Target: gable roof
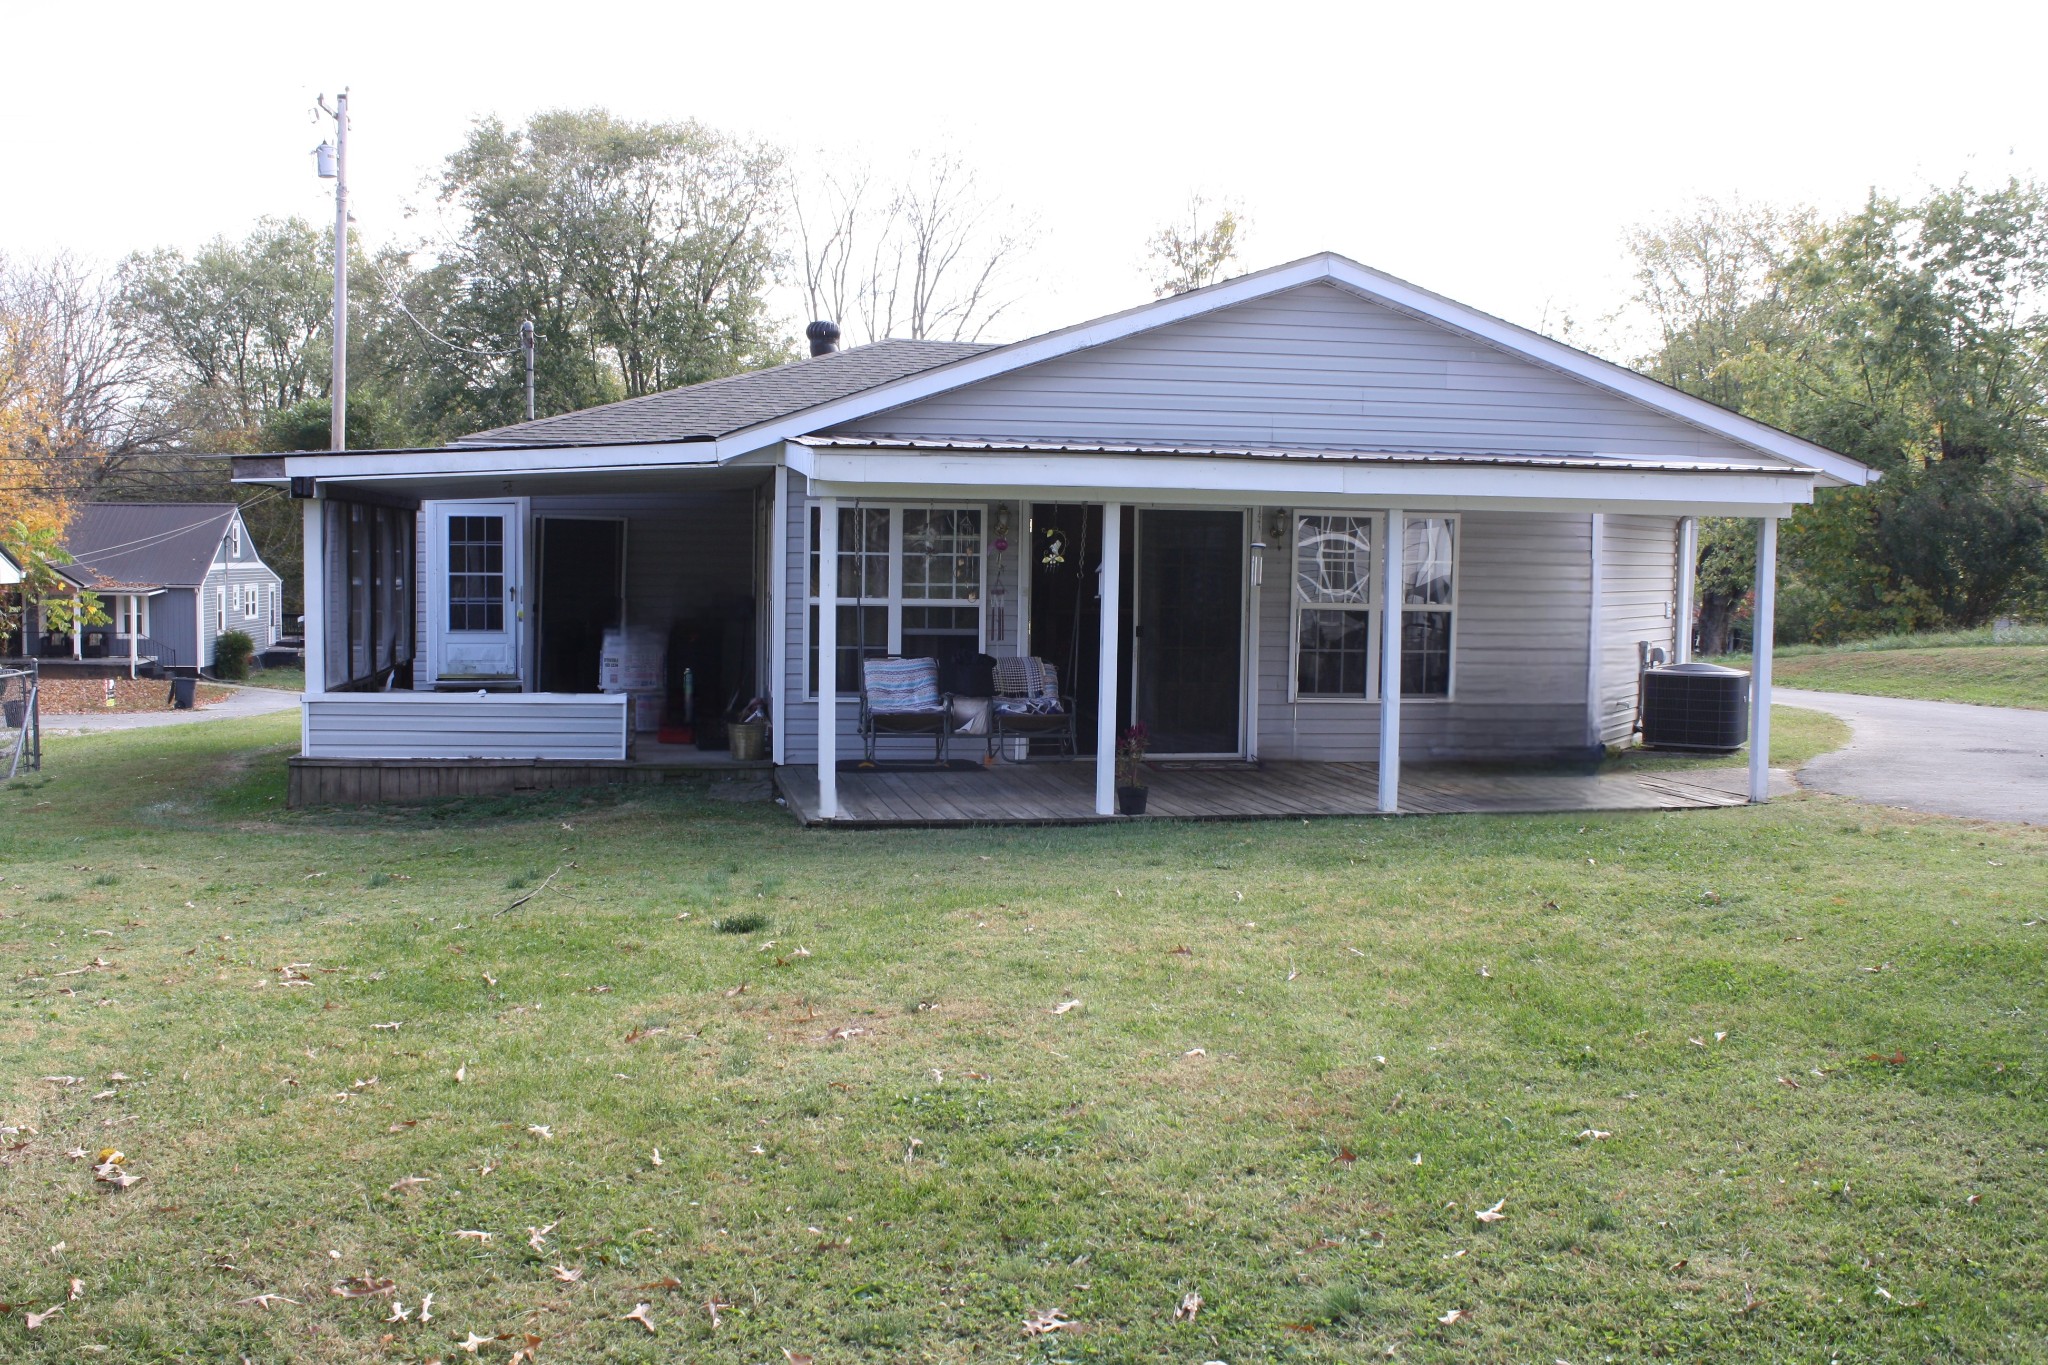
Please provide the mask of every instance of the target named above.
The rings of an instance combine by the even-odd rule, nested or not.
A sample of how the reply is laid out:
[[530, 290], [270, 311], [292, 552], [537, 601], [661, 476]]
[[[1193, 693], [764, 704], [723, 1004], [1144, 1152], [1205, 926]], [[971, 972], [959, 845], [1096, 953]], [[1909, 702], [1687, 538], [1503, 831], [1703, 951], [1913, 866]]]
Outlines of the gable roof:
[[65, 575], [91, 588], [197, 586], [203, 582], [238, 508], [232, 503], [89, 503], [78, 508], [65, 533], [66, 548], [76, 562], [65, 567]]
[[1852, 459], [1598, 357], [1332, 253], [1323, 253], [1000, 347], [736, 433], [721, 442], [721, 453], [809, 435], [1034, 365], [1208, 313], [1313, 284], [1332, 284], [1630, 401], [1646, 409], [1822, 475], [1826, 483], [1862, 485], [1876, 480], [1877, 472]]
[[20, 583], [24, 576], [21, 567], [7, 551], [4, 547], [0, 547], [0, 586], [9, 586]]
[[519, 445], [596, 444], [715, 439], [762, 423], [788, 417], [968, 357], [997, 349], [991, 345], [922, 340], [890, 339], [756, 371], [477, 433], [457, 440], [456, 445]]

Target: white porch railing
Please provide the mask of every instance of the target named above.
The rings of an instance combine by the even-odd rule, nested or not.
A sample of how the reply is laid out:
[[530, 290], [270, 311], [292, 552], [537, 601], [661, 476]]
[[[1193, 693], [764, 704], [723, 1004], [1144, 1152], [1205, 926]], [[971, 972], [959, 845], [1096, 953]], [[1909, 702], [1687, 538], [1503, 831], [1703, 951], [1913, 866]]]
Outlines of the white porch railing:
[[310, 758], [363, 759], [623, 761], [627, 756], [629, 713], [626, 694], [415, 693], [334, 692], [308, 695], [303, 699], [303, 756]]

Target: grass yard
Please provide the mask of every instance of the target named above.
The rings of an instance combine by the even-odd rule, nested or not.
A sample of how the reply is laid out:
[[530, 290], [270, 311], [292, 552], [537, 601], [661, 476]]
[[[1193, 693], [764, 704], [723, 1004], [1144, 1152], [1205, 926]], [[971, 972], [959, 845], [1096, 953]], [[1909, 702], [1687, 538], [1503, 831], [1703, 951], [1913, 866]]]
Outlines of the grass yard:
[[303, 667], [282, 667], [260, 668], [252, 667], [244, 685], [291, 691], [303, 691], [305, 684], [305, 675]]
[[[1990, 630], [1886, 637], [1833, 647], [1785, 646], [1774, 652], [1774, 681], [1782, 686], [1863, 694], [2048, 710], [2048, 628], [2015, 627], [1996, 634]], [[1749, 668], [1749, 655], [1711, 660], [1732, 666]]]
[[[1661, 814], [844, 834], [801, 830], [776, 808], [667, 787], [366, 813], [286, 814], [282, 764], [298, 722], [286, 716], [52, 742], [47, 775], [0, 792], [0, 1358], [10, 1361], [513, 1361], [975, 1361], [1954, 1361], [2048, 1357], [2043, 1149], [2048, 1146], [2048, 833], [1904, 816], [1810, 795], [1759, 809]], [[95, 1180], [95, 1155], [121, 1150], [129, 1189]]]

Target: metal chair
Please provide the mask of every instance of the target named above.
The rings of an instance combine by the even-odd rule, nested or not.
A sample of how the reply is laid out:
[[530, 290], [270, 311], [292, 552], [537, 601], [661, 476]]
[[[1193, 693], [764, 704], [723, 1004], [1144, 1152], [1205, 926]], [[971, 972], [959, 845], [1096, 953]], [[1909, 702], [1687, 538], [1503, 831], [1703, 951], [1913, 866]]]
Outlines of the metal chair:
[[939, 692], [937, 660], [929, 658], [870, 658], [861, 660], [860, 713], [859, 724], [866, 762], [875, 763], [877, 742], [880, 737], [930, 734], [935, 737], [935, 762], [943, 762], [951, 732], [952, 710], [949, 697]]
[[1066, 758], [1076, 755], [1076, 706], [1074, 697], [1060, 693], [1056, 667], [1045, 660], [1029, 656], [1001, 660], [996, 663], [989, 733], [989, 754], [999, 754], [1003, 740], [1015, 739], [1026, 741], [1025, 756], [1029, 757], [1029, 740], [1054, 740]]

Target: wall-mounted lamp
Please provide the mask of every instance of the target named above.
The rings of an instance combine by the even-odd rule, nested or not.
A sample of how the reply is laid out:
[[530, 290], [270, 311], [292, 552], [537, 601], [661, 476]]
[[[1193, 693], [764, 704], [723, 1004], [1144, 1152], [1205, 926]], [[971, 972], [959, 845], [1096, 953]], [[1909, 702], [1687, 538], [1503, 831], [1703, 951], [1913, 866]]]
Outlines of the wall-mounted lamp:
[[1291, 516], [1285, 509], [1275, 509], [1269, 514], [1268, 529], [1268, 539], [1277, 543], [1285, 543], [1290, 528]]

